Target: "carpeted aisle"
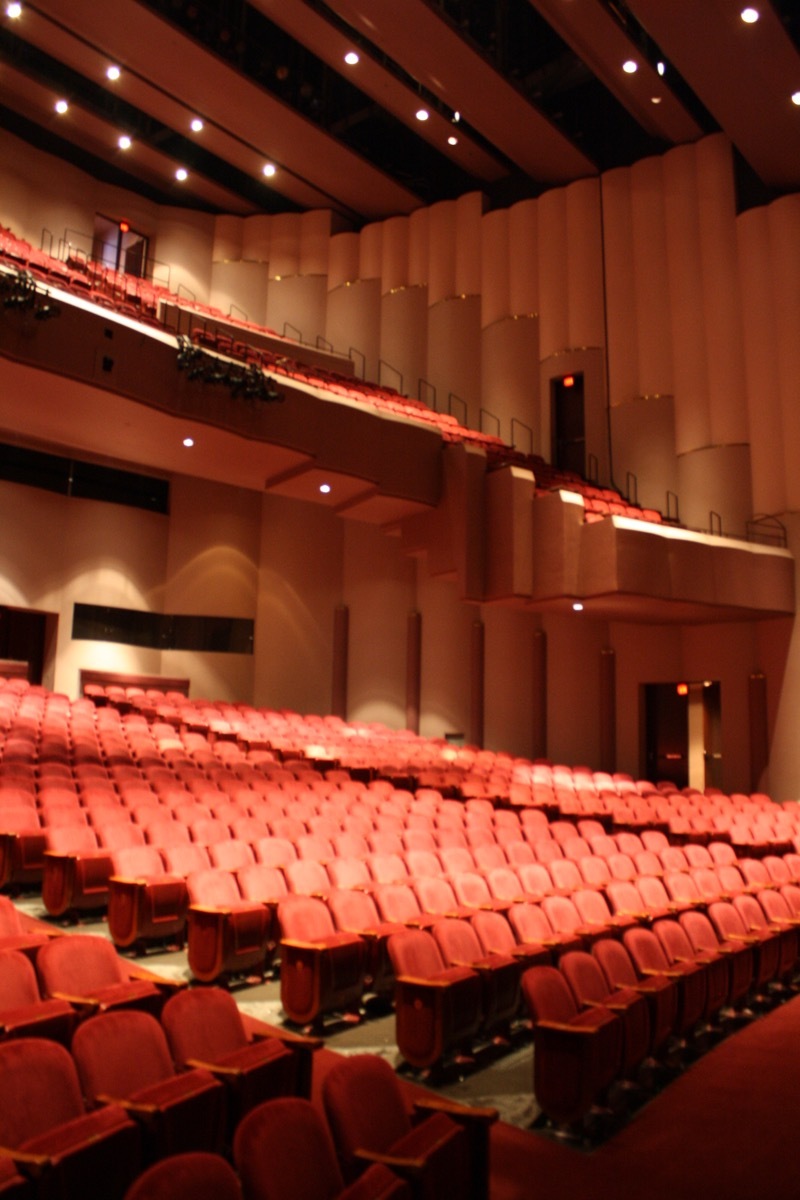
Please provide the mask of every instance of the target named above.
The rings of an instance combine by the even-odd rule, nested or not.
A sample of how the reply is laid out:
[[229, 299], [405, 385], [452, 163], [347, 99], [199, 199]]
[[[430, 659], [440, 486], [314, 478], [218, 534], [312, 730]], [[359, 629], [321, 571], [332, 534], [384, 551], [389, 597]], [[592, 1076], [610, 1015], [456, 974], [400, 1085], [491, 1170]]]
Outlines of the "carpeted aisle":
[[493, 1144], [493, 1169], [497, 1183], [491, 1200], [763, 1200], [800, 1200], [800, 1158], [796, 1149], [800, 1131], [800, 997], [788, 1003], [726, 1040], [670, 1085], [611, 1140], [589, 1155], [506, 1125], [496, 1128]]

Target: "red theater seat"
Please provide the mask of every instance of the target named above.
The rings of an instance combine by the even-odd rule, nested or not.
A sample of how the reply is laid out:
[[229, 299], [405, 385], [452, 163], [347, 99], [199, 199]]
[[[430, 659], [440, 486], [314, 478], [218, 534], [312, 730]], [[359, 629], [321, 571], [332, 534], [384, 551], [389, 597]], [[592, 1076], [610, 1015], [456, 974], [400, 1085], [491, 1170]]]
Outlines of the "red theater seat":
[[633, 987], [610, 987], [596, 957], [584, 951], [577, 951], [564, 954], [559, 961], [559, 969], [567, 981], [580, 1009], [600, 1006], [605, 1007], [620, 1017], [623, 1027], [623, 1044], [621, 1062], [621, 1073], [627, 1077], [632, 1077], [651, 1051], [651, 1036], [649, 1012], [645, 997]]
[[0, 1076], [4, 1082], [0, 1094], [0, 1144], [13, 1162], [15, 1151], [19, 1157], [18, 1172], [43, 1182], [32, 1194], [53, 1197], [80, 1197], [89, 1200], [120, 1200], [139, 1170], [141, 1159], [139, 1130], [120, 1106], [107, 1106], [95, 1112], [87, 1113], [75, 1064], [67, 1050], [54, 1042], [37, 1038], [25, 1038], [0, 1044]]
[[170, 940], [183, 946], [188, 904], [188, 894], [183, 876], [168, 874], [158, 850], [152, 846], [142, 846], [121, 850], [112, 854], [112, 874], [109, 880], [108, 908], [107, 915], [109, 931], [116, 947], [140, 946], [154, 942]]
[[482, 1016], [481, 980], [475, 971], [466, 967], [448, 967], [432, 934], [423, 930], [411, 930], [390, 936], [388, 947], [396, 978], [395, 999], [397, 1045], [403, 1058], [418, 1069], [430, 1068], [448, 1055], [468, 1047], [481, 1026]]
[[559, 1125], [571, 1125], [582, 1120], [618, 1076], [622, 1050], [622, 1023], [608, 1008], [594, 1007], [581, 1011], [564, 976], [554, 967], [543, 966], [530, 968], [522, 977], [522, 990], [534, 1029], [534, 1093], [539, 1105], [547, 1117]]
[[77, 1013], [71, 1004], [64, 1000], [53, 998], [42, 999], [34, 967], [29, 958], [22, 951], [7, 949], [0, 951], [0, 1035], [18, 1037], [30, 1036], [51, 1038], [68, 1046], [77, 1020]]
[[392, 1168], [413, 1185], [415, 1195], [431, 1200], [447, 1195], [462, 1200], [487, 1200], [489, 1188], [489, 1161], [488, 1128], [497, 1114], [492, 1110], [474, 1109], [442, 1103], [432, 1096], [410, 1109], [394, 1072], [385, 1060], [373, 1055], [362, 1054], [340, 1060], [326, 1075], [323, 1084], [323, 1104], [346, 1180], [358, 1179], [370, 1162], [392, 1162]]
[[101, 936], [70, 934], [53, 939], [40, 949], [37, 956], [36, 969], [43, 995], [64, 999], [82, 1009], [101, 1012], [120, 1007], [133, 1007], [159, 1013], [163, 1005], [165, 993], [153, 982], [131, 977], [110, 942]]
[[280, 952], [281, 962], [281, 999], [286, 1016], [297, 1025], [318, 1024], [325, 1015], [334, 1012], [357, 1012], [363, 995], [367, 965], [367, 943], [356, 934], [336, 930], [326, 903], [313, 897], [289, 896], [278, 905], [278, 918], [281, 934]]
[[124, 1200], [242, 1200], [242, 1192], [238, 1177], [234, 1169], [221, 1155], [200, 1151], [196, 1151], [172, 1156], [151, 1166], [138, 1177], [125, 1194]]
[[283, 1098], [266, 1102], [248, 1114], [238, 1127], [234, 1142], [234, 1159], [242, 1184], [245, 1200], [411, 1200], [412, 1192], [408, 1185], [384, 1165], [374, 1164], [352, 1185], [345, 1185], [331, 1136], [323, 1117], [311, 1102], [300, 1098]]
[[263, 976], [266, 969], [272, 931], [272, 915], [269, 906], [243, 898], [236, 878], [231, 872], [210, 868], [192, 873], [185, 879], [190, 902], [187, 914], [187, 948], [189, 965], [194, 977], [205, 983], [214, 982], [222, 978], [254, 972]]
[[191, 1150], [221, 1150], [225, 1123], [225, 1094], [222, 1086], [209, 1071], [198, 1068], [176, 1072], [165, 1034], [157, 1020], [147, 1013], [120, 1010], [93, 1017], [83, 1023], [75, 1033], [72, 1050], [84, 1093], [91, 1104], [118, 1104], [140, 1123], [143, 1132], [146, 1156], [153, 1159]]
[[448, 967], [468, 967], [476, 971], [480, 977], [482, 988], [482, 1029], [489, 1033], [508, 1027], [516, 1014], [520, 1004], [520, 964], [514, 955], [489, 953], [484, 951], [473, 925], [466, 919], [444, 918], [434, 924], [431, 931]]
[[279, 1037], [251, 1037], [247, 1031], [237, 1004], [228, 992], [216, 987], [185, 989], [169, 999], [162, 1012], [162, 1022], [174, 1061], [180, 1070], [200, 1068], [208, 1071], [226, 1087], [229, 1124], [232, 1130], [244, 1114], [258, 1104], [280, 1095], [293, 1095], [310, 1086], [312, 1044], [295, 1039], [296, 1052]]

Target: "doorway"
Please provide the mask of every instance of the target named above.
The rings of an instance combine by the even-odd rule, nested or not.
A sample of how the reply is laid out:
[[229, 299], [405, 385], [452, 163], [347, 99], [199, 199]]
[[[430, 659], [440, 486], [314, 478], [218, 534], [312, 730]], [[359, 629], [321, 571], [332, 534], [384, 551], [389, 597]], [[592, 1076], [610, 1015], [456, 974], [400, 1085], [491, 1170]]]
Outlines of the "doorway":
[[653, 782], [670, 781], [678, 788], [693, 787], [701, 791], [708, 787], [722, 787], [721, 718], [721, 691], [719, 682], [706, 680], [691, 682], [679, 682], [642, 685], [643, 718], [642, 722], [643, 736], [642, 764], [644, 777]]
[[561, 470], [573, 472], [585, 479], [586, 463], [584, 399], [584, 376], [582, 372], [572, 373], [551, 380], [552, 464]]
[[53, 687], [58, 616], [54, 613], [0, 606], [0, 659], [6, 666], [0, 665], [0, 673], [22, 675], [31, 683]]

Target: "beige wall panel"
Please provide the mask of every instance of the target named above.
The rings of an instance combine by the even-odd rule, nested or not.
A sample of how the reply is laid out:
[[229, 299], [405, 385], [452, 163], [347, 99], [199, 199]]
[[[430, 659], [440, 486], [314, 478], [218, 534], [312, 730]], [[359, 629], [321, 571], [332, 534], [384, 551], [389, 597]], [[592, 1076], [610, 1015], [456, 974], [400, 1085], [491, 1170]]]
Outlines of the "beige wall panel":
[[374, 223], [364, 227], [359, 236], [359, 278], [363, 280], [381, 279], [383, 228], [382, 223]]
[[331, 238], [331, 213], [327, 210], [314, 210], [302, 214], [300, 233], [300, 246], [299, 273], [303, 275], [327, 275], [328, 271], [329, 246]]
[[750, 209], [739, 217], [737, 225], [743, 311], [743, 342], [746, 388], [749, 410], [749, 428], [754, 509], [761, 513], [778, 513], [787, 509], [787, 456], [793, 459], [793, 447], [784, 445], [781, 419], [781, 367], [778, 347], [776, 305], [768, 208]]
[[747, 522], [753, 514], [750, 484], [750, 463], [749, 446], [745, 445], [715, 446], [678, 456], [678, 493], [680, 500], [680, 519], [691, 528], [709, 529], [711, 523], [710, 512], [718, 513], [722, 520], [723, 533], [740, 537], [745, 535]]
[[483, 197], [478, 193], [468, 193], [455, 201], [455, 216], [456, 240], [454, 285], [456, 294], [463, 295], [479, 294], [481, 289], [481, 229], [483, 205]]
[[151, 251], [159, 261], [170, 265], [169, 286], [173, 293], [185, 288], [199, 302], [208, 303], [210, 294], [214, 223], [214, 216], [185, 209], [173, 209], [161, 207], [155, 244], [151, 246]]
[[430, 221], [430, 209], [421, 208], [414, 211], [409, 218], [408, 284], [413, 285], [429, 285]]
[[601, 246], [602, 231], [600, 205], [600, 185], [597, 178], [577, 181], [566, 188], [566, 221], [567, 225], [566, 264], [568, 279], [568, 345], [575, 347], [590, 347], [603, 346], [605, 342], [604, 319], [603, 258]]
[[508, 210], [497, 210], [485, 215], [481, 223], [481, 283], [482, 309], [481, 320], [484, 328], [493, 324], [511, 315], [509, 286], [510, 258]]
[[383, 233], [381, 241], [381, 288], [383, 295], [399, 288], [406, 287], [409, 282], [409, 264], [410, 220], [405, 217], [396, 217], [383, 222]]
[[672, 343], [668, 333], [670, 326], [670, 296], [665, 231], [664, 191], [661, 158], [648, 158], [632, 166], [629, 171], [635, 304], [634, 318], [636, 331], [638, 366], [637, 394], [643, 396], [671, 394], [673, 385]]
[[300, 273], [300, 249], [302, 226], [302, 215], [298, 213], [280, 213], [272, 216], [270, 226], [270, 247], [269, 262], [271, 279], [278, 279], [289, 276], [294, 276]]
[[600, 651], [609, 643], [606, 623], [585, 621], [582, 614], [570, 612], [566, 615], [544, 614], [542, 622], [548, 641], [548, 758], [557, 763], [594, 766], [599, 762], [600, 744], [599, 695], [600, 683]]
[[470, 296], [445, 300], [430, 306], [428, 321], [428, 366], [426, 376], [436, 389], [439, 410], [447, 411], [450, 393], [464, 403], [452, 400], [452, 413], [458, 420], [472, 428], [478, 428], [479, 420], [481, 371], [480, 356], [480, 296]]
[[457, 240], [457, 218], [455, 201], [445, 201], [434, 205], [429, 210], [428, 261], [428, 274], [429, 302], [432, 306], [457, 294], [456, 274]]
[[340, 287], [344, 284], [356, 281], [359, 277], [359, 235], [355, 233], [341, 233], [331, 238], [329, 251], [328, 284], [329, 291]]
[[508, 239], [510, 260], [509, 271], [509, 281], [510, 311], [512, 315], [539, 314], [538, 201], [525, 199], [508, 209], [509, 234]]
[[426, 287], [400, 287], [380, 297], [380, 341], [379, 356], [402, 374], [405, 394], [421, 399], [430, 406], [434, 408], [434, 395], [425, 384], [427, 363], [428, 308]]
[[567, 217], [565, 189], [554, 189], [540, 196], [538, 238], [539, 268], [540, 357], [545, 358], [569, 348], [569, 302], [567, 260]]
[[332, 512], [315, 505], [274, 496], [263, 497], [258, 605], [255, 634], [254, 681], [254, 704], [269, 707], [284, 707], [301, 712], [328, 713], [331, 701], [333, 623], [335, 606], [342, 603], [342, 522]]
[[402, 554], [400, 540], [385, 536], [379, 529], [356, 522], [344, 522], [343, 599], [349, 610], [348, 719], [358, 721], [379, 721], [394, 729], [404, 728], [406, 713], [406, 642], [408, 613], [415, 608], [415, 569], [413, 561]]
[[324, 334], [326, 325], [326, 299], [327, 281], [325, 276], [295, 276], [281, 277], [273, 276], [271, 269], [267, 301], [266, 325], [277, 332], [313, 345], [318, 337]]
[[487, 604], [481, 608], [481, 615], [485, 625], [485, 666], [484, 743], [485, 748], [521, 756], [531, 756], [531, 727], [530, 714], [533, 701], [532, 657], [532, 637], [536, 622], [529, 613]]
[[243, 219], [242, 250], [241, 255], [243, 259], [266, 263], [270, 263], [270, 249], [273, 217], [269, 214], [257, 214]]
[[[0, 222], [38, 249], [44, 229], [53, 235], [54, 254], [68, 229], [90, 235], [102, 188], [91, 177], [51, 156], [37, 151], [4, 130], [0, 130], [0, 161], [2, 165], [2, 186], [0, 190]], [[58, 178], [57, 194], [53, 189], [53, 180]], [[155, 207], [144, 201], [149, 213]]]
[[481, 337], [481, 385], [482, 407], [495, 416], [499, 424], [487, 417], [485, 424], [486, 432], [500, 435], [507, 444], [512, 444], [524, 452], [532, 451], [537, 440], [537, 431], [540, 425], [539, 369], [538, 356], [538, 321], [533, 317], [508, 317], [484, 328]]
[[704, 336], [707, 348], [712, 444], [742, 443], [748, 441], [748, 429], [742, 337], [743, 331], [736, 235], [735, 209], [736, 203], [730, 142], [721, 134], [701, 140], [696, 146], [700, 232], [704, 289]]
[[769, 214], [773, 286], [775, 293], [775, 319], [780, 372], [781, 430], [786, 461], [787, 507], [792, 512], [800, 510], [800, 473], [797, 462], [798, 450], [800, 446], [800, 405], [798, 401], [798, 381], [800, 377], [800, 281], [800, 195], [783, 197], [770, 206]]
[[212, 251], [212, 259], [213, 263], [238, 261], [243, 257], [242, 252], [245, 224], [244, 218], [226, 214], [218, 214], [214, 221], [214, 239]]
[[670, 151], [664, 158], [665, 204], [667, 249], [671, 302], [676, 424], [676, 446], [678, 453], [685, 453], [710, 445], [712, 437], [709, 397], [709, 386], [703, 286], [701, 237], [695, 151], [693, 146], [687, 145]]
[[603, 197], [608, 337], [609, 387], [611, 407], [630, 403], [640, 393], [638, 350], [639, 346], [635, 266], [630, 175], [627, 170], [619, 169], [603, 175]]
[[643, 776], [645, 768], [642, 752], [643, 746], [641, 685], [648, 683], [672, 682], [683, 678], [683, 648], [680, 627], [630, 624], [612, 624], [610, 631], [610, 642], [616, 654], [617, 744], [617, 765], [619, 771], [629, 773], [635, 778]]
[[469, 727], [470, 699], [470, 642], [472, 622], [479, 616], [479, 608], [460, 602], [454, 583], [427, 578], [424, 563], [420, 567], [417, 588], [417, 606], [422, 614], [422, 656], [420, 733], [426, 737], [442, 737], [447, 733], [463, 733], [466, 737]]
[[231, 314], [238, 319], [245, 319], [263, 326], [266, 322], [268, 287], [267, 265], [263, 263], [248, 261], [219, 261], [212, 263], [210, 304], [225, 314]]
[[380, 349], [380, 285], [376, 278], [342, 286], [328, 293], [325, 332], [326, 341], [334, 347], [337, 353], [351, 356], [355, 363], [355, 374], [373, 380], [378, 380]]
[[674, 408], [672, 396], [667, 395], [641, 396], [628, 403], [612, 407], [611, 418], [614, 453], [614, 477], [623, 489], [637, 497], [640, 505], [657, 509], [667, 515], [669, 508], [668, 492], [678, 493], [678, 462], [675, 454], [674, 431]]

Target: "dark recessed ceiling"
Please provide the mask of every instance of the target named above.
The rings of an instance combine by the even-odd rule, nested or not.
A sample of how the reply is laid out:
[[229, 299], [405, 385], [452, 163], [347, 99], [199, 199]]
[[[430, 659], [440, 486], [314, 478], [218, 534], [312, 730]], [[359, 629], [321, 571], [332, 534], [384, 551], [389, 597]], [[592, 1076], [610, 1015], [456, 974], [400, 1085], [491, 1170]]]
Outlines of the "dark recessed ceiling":
[[[797, 4], [790, 0], [763, 2], [757, 23], [745, 25], [735, 0], [477, 0], [114, 0], [36, 0], [12, 20], [3, 4], [0, 22], [0, 121], [5, 129], [101, 177], [160, 201], [240, 214], [326, 208], [335, 212], [351, 228], [476, 190], [485, 194], [488, 205], [502, 205], [723, 130], [734, 145], [749, 195], [760, 198], [800, 189], [800, 108], [790, 98], [800, 87]], [[111, 62], [122, 69], [114, 84], [104, 73]], [[348, 49], [360, 55], [355, 67], [343, 62]], [[133, 140], [128, 152], [117, 147], [123, 132]], [[633, 75], [621, 70], [626, 58], [638, 63]], [[55, 113], [58, 98], [70, 103], [65, 115]], [[204, 121], [202, 132], [191, 132], [193, 116]], [[184, 183], [174, 179], [179, 165], [189, 172]], [[273, 178], [263, 176], [266, 162], [276, 166]], [[430, 114], [424, 123], [414, 115], [422, 107]]]

